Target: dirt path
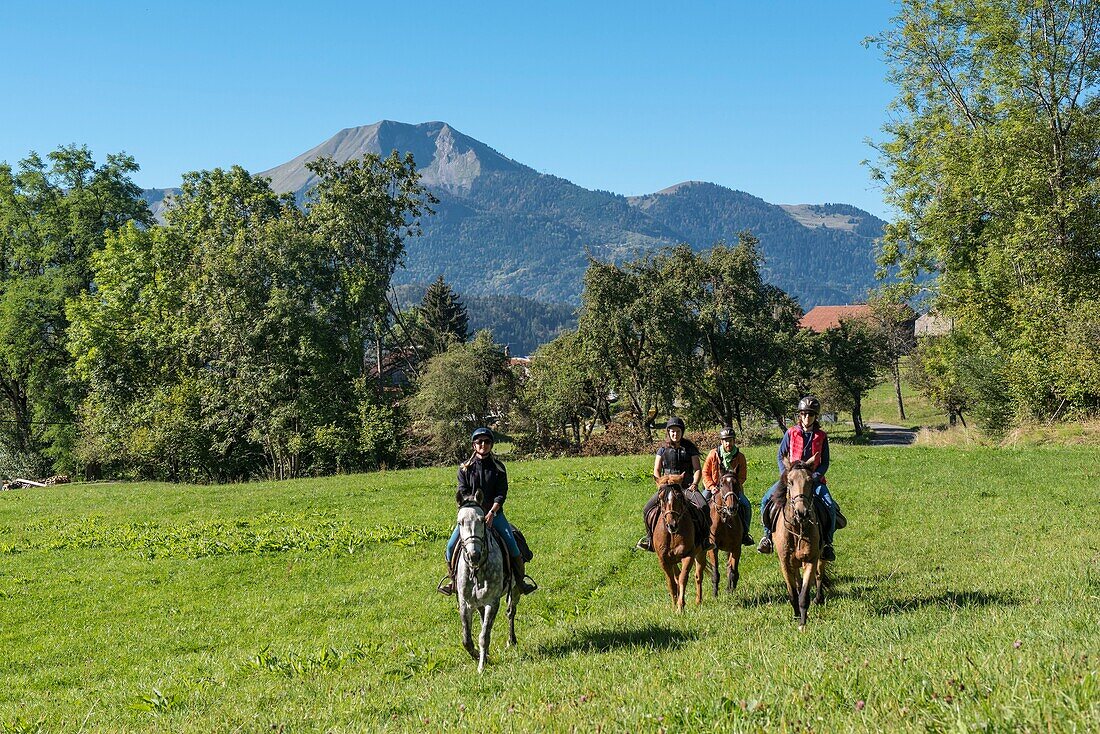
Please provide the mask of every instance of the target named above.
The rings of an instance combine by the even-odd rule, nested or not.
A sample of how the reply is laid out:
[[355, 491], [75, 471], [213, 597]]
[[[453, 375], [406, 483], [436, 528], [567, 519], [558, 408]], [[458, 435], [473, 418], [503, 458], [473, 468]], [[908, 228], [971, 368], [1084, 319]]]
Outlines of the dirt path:
[[916, 432], [910, 429], [895, 425], [883, 423], [870, 423], [866, 425], [874, 432], [875, 436], [871, 441], [871, 445], [880, 446], [906, 446], [912, 444], [915, 440], [916, 436]]

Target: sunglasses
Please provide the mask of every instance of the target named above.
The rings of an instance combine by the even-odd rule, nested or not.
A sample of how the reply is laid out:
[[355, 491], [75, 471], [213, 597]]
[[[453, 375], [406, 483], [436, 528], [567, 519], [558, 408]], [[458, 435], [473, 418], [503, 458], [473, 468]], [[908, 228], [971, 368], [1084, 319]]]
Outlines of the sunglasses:
[[812, 411], [799, 411], [798, 414], [801, 415], [810, 415], [812, 416], [817, 414]]
[[492, 444], [492, 440], [483, 438], [478, 438], [480, 439], [476, 439], [473, 443], [476, 445], [479, 444], [487, 444], [491, 445]]

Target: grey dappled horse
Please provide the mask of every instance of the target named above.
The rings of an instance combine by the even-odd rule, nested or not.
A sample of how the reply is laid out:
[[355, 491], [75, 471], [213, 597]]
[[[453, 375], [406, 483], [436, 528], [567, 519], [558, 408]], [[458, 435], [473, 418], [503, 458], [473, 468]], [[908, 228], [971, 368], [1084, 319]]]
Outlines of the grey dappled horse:
[[[478, 661], [478, 672], [482, 671], [487, 661], [492, 627], [503, 597], [507, 596], [507, 614], [509, 621], [509, 645], [516, 644], [514, 621], [519, 592], [511, 582], [510, 575], [505, 572], [504, 558], [499, 545], [487, 532], [482, 507], [472, 504], [465, 504], [458, 509], [459, 544], [455, 551], [460, 554], [455, 575], [455, 586], [462, 625], [463, 645], [473, 659]], [[480, 656], [474, 648], [471, 631], [473, 613], [476, 609], [481, 614], [481, 629], [479, 638]]]

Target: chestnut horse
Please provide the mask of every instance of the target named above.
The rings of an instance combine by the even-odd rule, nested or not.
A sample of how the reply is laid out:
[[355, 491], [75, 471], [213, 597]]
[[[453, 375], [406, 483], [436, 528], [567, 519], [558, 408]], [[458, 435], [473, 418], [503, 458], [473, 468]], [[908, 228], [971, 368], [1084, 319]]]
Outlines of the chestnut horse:
[[704, 544], [697, 539], [693, 509], [684, 494], [682, 486], [683, 474], [662, 476], [658, 481], [658, 514], [653, 533], [653, 547], [666, 577], [670, 594], [678, 612], [682, 612], [685, 604], [685, 588], [693, 562], [698, 564], [696, 572], [696, 604], [702, 604], [702, 575], [706, 565], [706, 557], [703, 550]]
[[822, 531], [814, 506], [812, 470], [818, 459], [815, 455], [805, 462], [799, 461], [792, 463], [784, 457], [785, 470], [773, 498], [778, 509], [773, 536], [774, 544], [795, 616], [799, 619], [799, 631], [805, 630], [810, 602], [810, 588], [816, 585], [816, 599], [819, 604], [824, 603], [824, 563], [821, 559]]
[[727, 551], [727, 590], [732, 593], [736, 588], [739, 580], [739, 565], [742, 549], [743, 528], [739, 510], [739, 499], [743, 489], [733, 473], [724, 473], [720, 479], [710, 503], [711, 521], [711, 535], [714, 548], [709, 551], [712, 568], [713, 587], [714, 597], [719, 595], [720, 572], [718, 558], [719, 551]]

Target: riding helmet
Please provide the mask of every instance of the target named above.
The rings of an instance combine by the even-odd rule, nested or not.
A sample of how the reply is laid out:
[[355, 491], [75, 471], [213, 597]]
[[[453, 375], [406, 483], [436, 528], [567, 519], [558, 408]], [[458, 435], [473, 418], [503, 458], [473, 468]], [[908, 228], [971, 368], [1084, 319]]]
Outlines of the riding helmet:
[[677, 427], [681, 429], [681, 431], [685, 431], [686, 427], [685, 423], [681, 417], [673, 416], [667, 421], [666, 426], [666, 430], [673, 427]]
[[734, 440], [736, 436], [734, 429], [730, 426], [725, 426], [727, 427], [722, 428], [719, 434], [719, 440]]
[[495, 439], [491, 430], [484, 427], [479, 427], [472, 433], [471, 442], [477, 441], [480, 438], [487, 437], [491, 442], [495, 443]]
[[797, 410], [798, 412], [807, 411], [811, 412], [815, 415], [819, 415], [821, 406], [819, 401], [816, 397], [810, 396], [805, 396], [799, 401]]

